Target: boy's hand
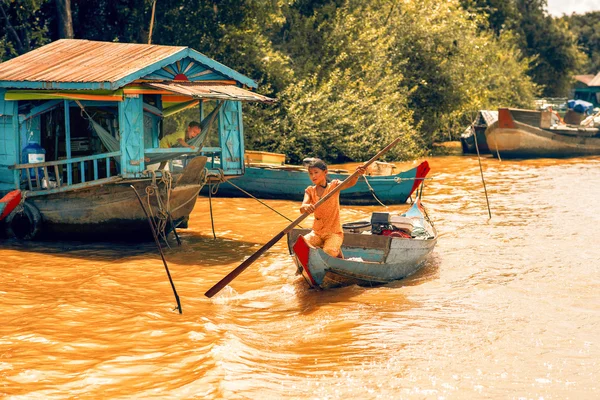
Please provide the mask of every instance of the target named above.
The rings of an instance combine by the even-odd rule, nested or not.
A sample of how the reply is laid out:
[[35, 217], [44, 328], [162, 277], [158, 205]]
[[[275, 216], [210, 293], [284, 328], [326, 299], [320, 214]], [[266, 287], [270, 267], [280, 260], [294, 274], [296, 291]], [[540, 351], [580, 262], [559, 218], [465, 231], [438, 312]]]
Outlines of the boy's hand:
[[301, 208], [300, 206], [300, 211], [303, 213], [313, 213], [315, 209], [314, 205], [310, 204], [302, 204]]

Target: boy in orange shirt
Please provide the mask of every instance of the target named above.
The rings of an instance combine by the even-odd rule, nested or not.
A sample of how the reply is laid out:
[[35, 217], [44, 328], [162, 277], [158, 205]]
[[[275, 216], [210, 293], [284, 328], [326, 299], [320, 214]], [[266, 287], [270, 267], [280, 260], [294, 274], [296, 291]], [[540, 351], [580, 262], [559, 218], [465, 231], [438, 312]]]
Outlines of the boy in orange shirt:
[[[348, 181], [343, 182], [337, 179], [330, 182], [327, 181], [327, 166], [321, 159], [312, 159], [308, 166], [308, 170], [309, 176], [314, 185], [307, 187], [302, 204], [300, 208], [301, 213], [314, 213], [314, 219], [312, 231], [305, 236], [306, 241], [311, 245], [315, 247], [322, 247], [325, 252], [333, 257], [339, 257], [341, 248], [343, 241], [343, 233], [339, 215], [340, 209], [339, 197], [340, 191], [352, 187], [357, 183], [359, 176], [365, 174], [365, 168], [361, 166], [357, 167], [358, 174]], [[314, 206], [320, 199], [337, 187], [343, 184], [343, 188], [316, 209]]]

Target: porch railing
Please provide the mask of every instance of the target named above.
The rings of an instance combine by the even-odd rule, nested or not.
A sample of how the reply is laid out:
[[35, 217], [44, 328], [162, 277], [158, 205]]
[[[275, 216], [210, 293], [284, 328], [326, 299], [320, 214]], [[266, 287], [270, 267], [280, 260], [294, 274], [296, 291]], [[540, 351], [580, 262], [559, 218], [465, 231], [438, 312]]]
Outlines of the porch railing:
[[[120, 151], [114, 152], [47, 162], [37, 163], [19, 164], [8, 167], [14, 171], [16, 189], [20, 189], [21, 183], [23, 181], [32, 195], [38, 194], [44, 194], [52, 192], [59, 192], [74, 189], [80, 187], [85, 187], [113, 180], [118, 177], [111, 174], [111, 158], [115, 157], [119, 159], [121, 155]], [[104, 163], [104, 168], [101, 168], [102, 163]]]

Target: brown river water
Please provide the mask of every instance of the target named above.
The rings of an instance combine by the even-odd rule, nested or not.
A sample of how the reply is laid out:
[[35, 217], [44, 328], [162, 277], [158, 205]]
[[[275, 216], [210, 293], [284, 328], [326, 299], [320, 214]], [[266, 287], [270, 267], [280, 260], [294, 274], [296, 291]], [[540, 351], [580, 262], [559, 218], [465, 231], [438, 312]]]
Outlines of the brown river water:
[[[492, 216], [489, 220], [477, 156], [443, 156], [429, 159], [432, 169], [423, 200], [441, 235], [432, 258], [416, 276], [377, 288], [350, 287], [319, 292], [307, 289], [282, 240], [213, 299], [205, 298], [204, 292], [290, 223], [254, 200], [212, 198], [217, 240], [212, 237], [208, 198], [199, 197], [188, 229], [179, 231], [184, 245], [164, 250], [184, 313], [173, 312], [176, 302], [155, 244], [2, 241], [0, 249], [0, 397], [12, 399], [85, 398], [320, 399], [427, 399], [502, 398], [535, 399], [600, 399], [600, 157], [554, 160], [499, 161], [488, 157], [482, 159]], [[363, 219], [384, 207], [342, 206], [343, 222]], [[273, 208], [295, 220], [299, 215], [297, 202], [266, 201]], [[400, 211], [406, 206], [392, 206], [389, 211]]]

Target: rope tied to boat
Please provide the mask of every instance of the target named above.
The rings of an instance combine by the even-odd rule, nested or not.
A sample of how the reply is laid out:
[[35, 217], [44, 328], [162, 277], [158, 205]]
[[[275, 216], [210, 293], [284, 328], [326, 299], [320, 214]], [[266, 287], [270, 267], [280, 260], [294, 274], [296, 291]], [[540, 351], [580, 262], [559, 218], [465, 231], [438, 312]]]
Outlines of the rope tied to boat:
[[368, 187], [370, 192], [376, 201], [382, 206], [387, 208], [387, 206], [380, 201], [376, 195], [374, 190], [367, 179], [368, 178], [364, 175], [362, 175]]
[[214, 177], [215, 179], [216, 177], [216, 184], [210, 184], [210, 190], [212, 195], [213, 195], [217, 194], [220, 184], [227, 181], [225, 178], [224, 170], [220, 168], [218, 168], [216, 173], [211, 172], [209, 176], [207, 176], [207, 181], [210, 177], [212, 181]]
[[[146, 196], [146, 200], [149, 212], [157, 232], [160, 235], [170, 249], [170, 246], [166, 237], [166, 228], [169, 221], [168, 205], [170, 188], [172, 180], [170, 177], [170, 172], [166, 171], [162, 171], [161, 181], [164, 185], [167, 193], [167, 204], [166, 207], [161, 196], [159, 186], [158, 188], [156, 171], [147, 170], [143, 172], [151, 176], [151, 184], [145, 188]], [[153, 208], [151, 204], [151, 199], [154, 195], [156, 199], [156, 215], [154, 215]], [[169, 177], [165, 179], [165, 172], [168, 172]]]
[[[245, 190], [231, 182], [231, 180], [228, 180], [225, 182], [233, 186], [242, 192], [266, 207], [271, 210], [273, 211], [285, 219], [290, 222], [292, 222], [292, 220], [287, 217], [268, 205]], [[299, 223], [298, 225], [299, 228], [304, 229]]]
[[225, 175], [223, 169], [218, 168], [218, 175], [211, 174], [211, 177], [214, 176], [218, 178], [215, 190], [211, 182], [209, 185], [209, 192], [208, 190], [209, 198], [209, 207], [211, 220], [211, 224], [213, 236], [213, 239], [216, 239], [216, 234], [214, 225], [214, 221], [212, 203], [212, 195], [217, 193], [220, 183], [225, 182]]

